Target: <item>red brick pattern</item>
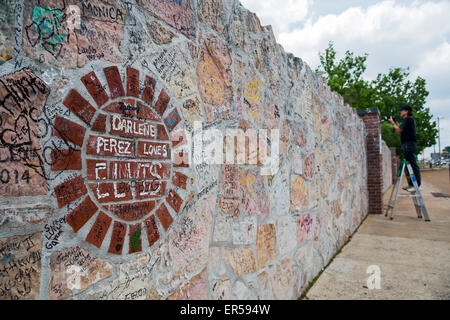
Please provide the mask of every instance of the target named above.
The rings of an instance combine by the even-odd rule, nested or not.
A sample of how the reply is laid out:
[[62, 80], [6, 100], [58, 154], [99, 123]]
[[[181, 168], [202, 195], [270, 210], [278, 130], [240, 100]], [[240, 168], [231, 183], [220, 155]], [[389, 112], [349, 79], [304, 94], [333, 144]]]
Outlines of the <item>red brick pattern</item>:
[[112, 220], [110, 217], [101, 211], [100, 212], [89, 233], [87, 236], [86, 241], [90, 243], [99, 248], [100, 248], [102, 244], [108, 230], [111, 224]]
[[126, 157], [134, 157], [135, 153], [134, 148], [134, 142], [133, 140], [113, 138], [111, 137], [91, 135], [88, 140], [87, 149], [87, 155], [101, 155], [105, 156]]
[[146, 229], [147, 236], [149, 244], [151, 247], [160, 237], [160, 236], [156, 222], [155, 216], [151, 215], [150, 217], [143, 221]]
[[142, 119], [152, 120], [156, 121], [160, 121], [160, 117], [154, 113], [151, 109], [151, 108], [146, 105], [138, 103], [137, 106], [138, 112], [137, 116]]
[[104, 182], [100, 183], [90, 183], [89, 185], [95, 196], [100, 203], [104, 203], [116, 201], [127, 201], [132, 200], [131, 188], [128, 183], [120, 182]]
[[125, 93], [120, 75], [118, 68], [116, 66], [113, 66], [105, 68], [104, 69], [105, 76], [111, 93], [111, 98], [115, 98], [126, 95], [125, 94]]
[[78, 232], [91, 217], [97, 212], [98, 208], [88, 195], [74, 210], [72, 210], [66, 217], [66, 222], [73, 228], [74, 232]]
[[87, 170], [87, 179], [90, 180], [103, 180], [108, 178], [107, 161], [103, 160], [99, 160], [90, 159], [86, 160]]
[[149, 181], [138, 181], [136, 184], [136, 199], [147, 199], [161, 197], [165, 194], [165, 192], [167, 185], [167, 181], [155, 180], [151, 180]]
[[142, 158], [153, 159], [170, 159], [170, 148], [169, 144], [165, 143], [160, 143], [148, 141], [138, 141], [138, 148], [137, 146], [138, 153], [138, 157]]
[[128, 66], [126, 71], [127, 75], [127, 96], [130, 96], [139, 97], [139, 71], [133, 68], [129, 67]]
[[152, 139], [157, 139], [157, 127], [152, 123], [145, 121], [138, 120], [132, 119], [126, 117], [122, 117], [114, 115], [110, 117], [110, 133], [126, 137], [132, 137]]
[[160, 207], [156, 210], [156, 214], [158, 217], [158, 218], [166, 231], [167, 231], [171, 224], [172, 224], [173, 220], [167, 208], [163, 202]]
[[77, 150], [62, 149], [60, 150], [52, 150], [51, 155], [51, 171], [70, 170], [82, 170], [81, 151]]
[[181, 120], [181, 118], [177, 110], [175, 109], [172, 111], [171, 111], [169, 115], [164, 119], [164, 123], [165, 123], [170, 133], [173, 129], [174, 129]]
[[123, 249], [123, 246], [125, 239], [127, 227], [127, 224], [120, 222], [116, 221], [115, 220], [113, 229], [109, 248], [108, 252], [110, 253], [117, 254], [121, 254]]
[[182, 173], [178, 172], [175, 172], [173, 177], [172, 182], [174, 185], [179, 187], [183, 189], [186, 189], [187, 187], [187, 179], [188, 177]]
[[56, 115], [53, 132], [53, 136], [58, 137], [66, 141], [69, 141], [79, 146], [82, 146], [86, 130], [83, 126], [77, 124], [65, 118]]
[[[169, 138], [166, 130], [164, 126], [160, 124], [158, 124], [157, 127], [157, 136], [159, 140], [169, 140]], [[173, 145], [173, 148], [175, 148], [175, 145]]]
[[155, 79], [151, 78], [153, 77], [146, 76], [145, 84], [142, 95], [142, 100], [143, 100], [149, 104], [152, 104], [153, 100], [156, 83]]
[[178, 213], [183, 202], [182, 198], [173, 190], [170, 190], [166, 199], [166, 200], [171, 207]]
[[155, 201], [148, 201], [144, 202], [137, 202], [121, 204], [114, 204], [110, 206], [110, 211], [117, 216], [122, 219], [128, 221], [133, 221], [138, 220], [144, 217], [148, 214], [154, 209], [155, 205]]
[[120, 114], [124, 115], [128, 117], [134, 117], [136, 114], [136, 101], [133, 99], [121, 99], [121, 101], [115, 102], [112, 103], [103, 108], [102, 110], [106, 111]]
[[89, 126], [96, 111], [96, 109], [90, 105], [88, 101], [81, 96], [76, 90], [72, 89], [69, 94], [63, 102], [63, 104], [75, 114], [83, 121]]
[[109, 179], [168, 179], [170, 175], [170, 168], [169, 164], [165, 163], [155, 163], [144, 161], [138, 162], [116, 161], [110, 161], [110, 172]]
[[104, 114], [99, 114], [95, 120], [91, 128], [92, 131], [104, 133], [106, 132], [106, 124], [107, 116]]
[[62, 207], [67, 204], [79, 198], [88, 192], [87, 191], [82, 175], [62, 183], [54, 188], [55, 193], [59, 207]]
[[99, 107], [101, 106], [109, 100], [109, 98], [107, 94], [96, 75], [94, 71], [93, 71], [88, 74], [82, 77], [81, 80], [92, 97], [95, 101], [96, 103]]
[[[52, 171], [77, 170], [86, 174], [58, 184], [54, 191], [59, 206], [61, 207], [87, 194], [89, 185], [89, 195], [74, 209], [67, 216], [68, 223], [76, 233], [102, 208], [98, 214], [85, 240], [99, 249], [105, 241], [109, 244], [108, 253], [122, 254], [126, 240], [129, 247], [128, 253], [142, 252], [143, 228], [150, 246], [160, 239], [157, 218], [166, 232], [174, 221], [164, 201], [178, 213], [181, 209], [183, 198], [172, 187], [187, 189], [187, 176], [181, 172], [176, 172], [172, 177], [172, 149], [187, 143], [185, 134], [174, 136], [175, 129], [182, 120], [177, 108], [173, 108], [163, 120], [162, 118], [169, 106], [170, 98], [164, 88], [154, 103], [156, 82], [154, 78], [146, 76], [141, 94], [140, 87], [140, 71], [130, 67], [126, 68], [126, 78], [123, 82], [118, 67], [112, 66], [103, 69], [111, 98], [94, 71], [80, 78], [89, 95], [84, 97], [76, 90], [70, 91], [64, 101], [64, 105], [79, 117], [87, 125], [80, 125], [62, 117], [56, 116], [53, 135], [82, 147], [82, 150], [52, 150]], [[176, 152], [174, 157], [180, 161], [174, 166], [189, 167], [187, 153]], [[111, 239], [105, 239], [112, 224]], [[99, 109], [93, 108], [88, 99], [93, 100]], [[117, 100], [108, 104], [109, 98]]]
[[160, 116], [163, 116], [164, 113], [167, 108], [170, 101], [170, 98], [164, 89], [162, 89], [160, 94], [155, 104], [154, 108]]

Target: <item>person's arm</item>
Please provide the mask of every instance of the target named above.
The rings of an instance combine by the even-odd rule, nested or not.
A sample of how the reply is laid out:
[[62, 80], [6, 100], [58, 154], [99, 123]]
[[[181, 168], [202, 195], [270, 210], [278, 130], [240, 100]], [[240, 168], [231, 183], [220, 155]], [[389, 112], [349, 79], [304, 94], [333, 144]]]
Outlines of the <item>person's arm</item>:
[[395, 130], [398, 134], [401, 134], [403, 131], [403, 129], [399, 127], [395, 121], [394, 121], [392, 117], [391, 118], [390, 116], [389, 121], [393, 126]]

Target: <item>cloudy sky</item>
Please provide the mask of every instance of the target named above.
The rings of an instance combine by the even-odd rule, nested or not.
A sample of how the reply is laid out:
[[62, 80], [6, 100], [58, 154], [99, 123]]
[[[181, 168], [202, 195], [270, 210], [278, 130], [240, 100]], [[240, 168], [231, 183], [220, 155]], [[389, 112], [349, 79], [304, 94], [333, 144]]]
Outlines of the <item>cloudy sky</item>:
[[[365, 76], [369, 80], [374, 79], [378, 73], [387, 73], [391, 67], [409, 67], [412, 81], [419, 75], [427, 80], [427, 88], [430, 93], [426, 103], [435, 117], [440, 117], [441, 137], [441, 149], [450, 144], [450, 0], [325, 0], [240, 0], [244, 6], [258, 15], [263, 25], [271, 24], [277, 40], [286, 50], [303, 59], [314, 69], [319, 65], [318, 51], [323, 52], [331, 39], [334, 43], [340, 59], [348, 49], [358, 55], [369, 54]], [[434, 150], [432, 146], [425, 151], [426, 157]]]

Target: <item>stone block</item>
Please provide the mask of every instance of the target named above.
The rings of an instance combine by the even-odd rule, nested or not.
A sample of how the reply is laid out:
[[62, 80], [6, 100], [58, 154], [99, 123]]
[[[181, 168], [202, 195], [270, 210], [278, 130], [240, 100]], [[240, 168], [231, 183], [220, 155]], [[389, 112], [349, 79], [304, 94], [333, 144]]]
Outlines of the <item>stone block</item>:
[[258, 226], [256, 243], [258, 262], [258, 269], [262, 269], [268, 264], [272, 262], [277, 256], [277, 246], [276, 229], [274, 224], [267, 224]]
[[113, 267], [107, 262], [94, 256], [86, 250], [78, 246], [75, 246], [52, 253], [50, 262], [51, 276], [49, 287], [49, 295], [50, 299], [55, 300], [65, 299], [75, 294], [82, 292], [95, 283], [111, 276], [113, 272]]
[[256, 263], [254, 254], [253, 249], [249, 248], [232, 248], [234, 249], [227, 248], [222, 249], [222, 254], [224, 262], [232, 268], [238, 277], [239, 276], [256, 272]]
[[4, 238], [0, 238], [0, 275], [0, 300], [37, 300], [39, 297], [41, 270], [42, 233], [36, 233], [31, 235], [17, 236]]

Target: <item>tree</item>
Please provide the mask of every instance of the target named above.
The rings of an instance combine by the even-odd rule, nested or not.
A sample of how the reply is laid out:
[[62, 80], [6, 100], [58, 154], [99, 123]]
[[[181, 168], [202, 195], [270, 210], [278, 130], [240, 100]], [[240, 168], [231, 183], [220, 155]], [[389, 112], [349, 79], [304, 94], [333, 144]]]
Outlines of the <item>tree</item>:
[[319, 53], [320, 61], [320, 66], [316, 69], [316, 73], [320, 73], [328, 80], [328, 84], [332, 90], [339, 93], [350, 106], [358, 110], [368, 108], [381, 107], [381, 103], [375, 89], [370, 83], [362, 78], [362, 74], [366, 71], [366, 62], [368, 55], [360, 56], [355, 56], [351, 51], [346, 51], [345, 57], [336, 63], [336, 52], [332, 41], [330, 43], [324, 54]]
[[399, 136], [393, 132], [392, 125], [387, 121], [390, 116], [396, 116], [399, 122], [399, 109], [402, 105], [407, 104], [413, 107], [417, 130], [418, 153], [435, 144], [438, 131], [436, 122], [431, 120], [432, 116], [429, 109], [425, 107], [427, 97], [429, 93], [426, 89], [426, 80], [418, 76], [414, 82], [408, 80], [409, 75], [409, 69], [393, 68], [386, 74], [379, 73], [375, 81], [364, 81], [363, 74], [366, 69], [367, 53], [362, 56], [355, 56], [351, 51], [346, 51], [345, 56], [340, 61], [336, 61], [336, 53], [333, 42], [329, 42], [328, 48], [325, 49], [325, 53], [319, 53], [320, 64], [316, 71], [326, 78], [330, 88], [343, 96], [345, 102], [355, 109], [376, 108], [380, 109], [382, 136], [389, 147], [396, 147], [401, 155]]

